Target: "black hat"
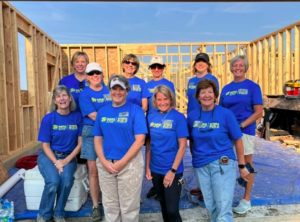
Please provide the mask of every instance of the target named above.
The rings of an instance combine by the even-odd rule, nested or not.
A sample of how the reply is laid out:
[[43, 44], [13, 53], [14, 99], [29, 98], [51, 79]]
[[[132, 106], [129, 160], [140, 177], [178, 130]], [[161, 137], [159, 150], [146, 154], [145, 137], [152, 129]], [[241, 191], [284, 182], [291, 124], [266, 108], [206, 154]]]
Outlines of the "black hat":
[[198, 60], [203, 60], [208, 63], [209, 61], [209, 56], [205, 53], [200, 53], [196, 55], [195, 62], [200, 61]]

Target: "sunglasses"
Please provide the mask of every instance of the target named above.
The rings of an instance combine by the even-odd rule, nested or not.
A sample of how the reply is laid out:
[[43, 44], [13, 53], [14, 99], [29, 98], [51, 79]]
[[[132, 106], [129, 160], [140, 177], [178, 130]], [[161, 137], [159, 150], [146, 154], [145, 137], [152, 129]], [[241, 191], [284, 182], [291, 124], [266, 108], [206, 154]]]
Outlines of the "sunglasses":
[[87, 74], [87, 75], [92, 76], [95, 74], [97, 75], [101, 75], [103, 73], [99, 71], [92, 71], [88, 73]]
[[79, 82], [78, 85], [79, 85], [79, 89], [83, 89], [83, 82]]
[[158, 69], [158, 70], [162, 70], [163, 68], [163, 66], [157, 65], [149, 67], [153, 70]]
[[128, 65], [130, 64], [134, 66], [135, 66], [139, 65], [135, 62], [131, 62], [127, 60], [128, 61], [123, 62]]

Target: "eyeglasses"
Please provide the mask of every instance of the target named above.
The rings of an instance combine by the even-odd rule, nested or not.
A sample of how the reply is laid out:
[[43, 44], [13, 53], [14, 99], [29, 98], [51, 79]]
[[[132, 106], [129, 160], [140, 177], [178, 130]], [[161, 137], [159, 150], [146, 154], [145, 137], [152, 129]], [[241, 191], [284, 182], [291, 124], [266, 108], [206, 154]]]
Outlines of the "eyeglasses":
[[134, 66], [135, 66], [139, 65], [135, 62], [131, 62], [127, 60], [128, 61], [123, 62], [128, 65], [130, 64]]
[[149, 67], [153, 70], [158, 69], [158, 70], [162, 70], [164, 66], [158, 65], [153, 65], [155, 66], [151, 66]]
[[83, 82], [79, 82], [78, 81], [79, 89], [83, 89]]
[[102, 72], [95, 70], [97, 71], [92, 71], [88, 73], [87, 74], [87, 75], [92, 76], [95, 74], [97, 75], [101, 75], [102, 73]]

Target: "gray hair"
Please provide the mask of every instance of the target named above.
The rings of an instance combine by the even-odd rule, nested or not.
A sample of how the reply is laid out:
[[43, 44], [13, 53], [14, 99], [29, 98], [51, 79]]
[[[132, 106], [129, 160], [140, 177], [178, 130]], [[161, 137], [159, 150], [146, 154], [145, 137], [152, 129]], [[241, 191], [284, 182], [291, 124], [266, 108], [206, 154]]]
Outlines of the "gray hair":
[[130, 83], [129, 82], [126, 77], [120, 74], [112, 74], [109, 79], [108, 82], [108, 88], [111, 89], [110, 84], [111, 86], [111, 82], [114, 78], [118, 78], [120, 82], [122, 82], [125, 86], [128, 93], [131, 89]]
[[244, 63], [245, 69], [245, 73], [246, 73], [249, 67], [249, 63], [247, 57], [244, 55], [238, 55], [236, 56], [231, 60], [230, 65], [230, 70], [232, 73], [232, 68], [236, 62], [242, 59]]
[[175, 107], [176, 106], [176, 102], [174, 94], [172, 91], [168, 86], [164, 85], [160, 85], [156, 87], [155, 88], [153, 95], [152, 102], [152, 106], [157, 109], [158, 108], [156, 104], [156, 99], [157, 93], [161, 93], [169, 99], [171, 100], [171, 107]]
[[57, 95], [61, 93], [62, 91], [66, 91], [68, 95], [71, 99], [71, 101], [69, 105], [70, 112], [71, 111], [77, 110], [76, 109], [76, 104], [74, 99], [72, 95], [67, 87], [63, 85], [60, 85], [56, 87], [53, 91], [52, 100], [51, 104], [49, 108], [49, 112], [51, 112], [57, 110], [58, 107], [57, 106], [55, 103], [55, 99]]
[[77, 53], [76, 51], [72, 57], [71, 62], [71, 66], [74, 67], [74, 64], [77, 59], [79, 56], [83, 56], [85, 59], [88, 65], [89, 61], [89, 57], [88, 56], [85, 52], [79, 51], [77, 51]]

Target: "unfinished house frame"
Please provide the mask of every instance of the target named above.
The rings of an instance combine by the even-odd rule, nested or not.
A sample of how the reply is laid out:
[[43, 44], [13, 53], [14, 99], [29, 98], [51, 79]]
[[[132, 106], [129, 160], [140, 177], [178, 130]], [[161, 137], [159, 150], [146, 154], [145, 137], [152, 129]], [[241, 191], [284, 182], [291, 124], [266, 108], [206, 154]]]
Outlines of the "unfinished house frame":
[[[220, 89], [231, 81], [233, 77], [229, 69], [231, 59], [237, 55], [247, 55], [250, 65], [247, 77], [260, 85], [264, 94], [282, 94], [282, 85], [288, 80], [300, 79], [300, 21], [250, 42], [210, 42], [188, 43], [116, 44], [70, 44], [60, 45], [10, 4], [6, 2], [0, 2], [0, 39], [1, 43], [0, 52], [1, 61], [0, 68], [0, 157], [5, 163], [12, 159], [33, 153], [36, 149], [41, 147], [37, 141], [37, 137], [41, 120], [46, 113], [52, 91], [57, 85], [60, 78], [73, 72], [70, 62], [73, 54], [77, 51], [83, 51], [88, 54], [91, 62], [99, 62], [103, 68], [106, 82], [112, 73], [122, 73], [121, 60], [128, 53], [136, 54], [141, 62], [140, 70], [136, 75], [148, 81], [152, 78], [148, 68], [151, 56], [162, 55], [167, 65], [163, 75], [174, 83], [176, 90], [177, 109], [185, 114], [187, 101], [186, 96], [188, 78], [193, 76], [192, 67], [196, 53], [205, 52], [209, 54], [213, 68], [212, 74], [218, 78], [220, 85]], [[27, 91], [20, 91], [20, 76], [18, 34], [22, 34], [25, 38], [25, 46], [27, 73]]]

